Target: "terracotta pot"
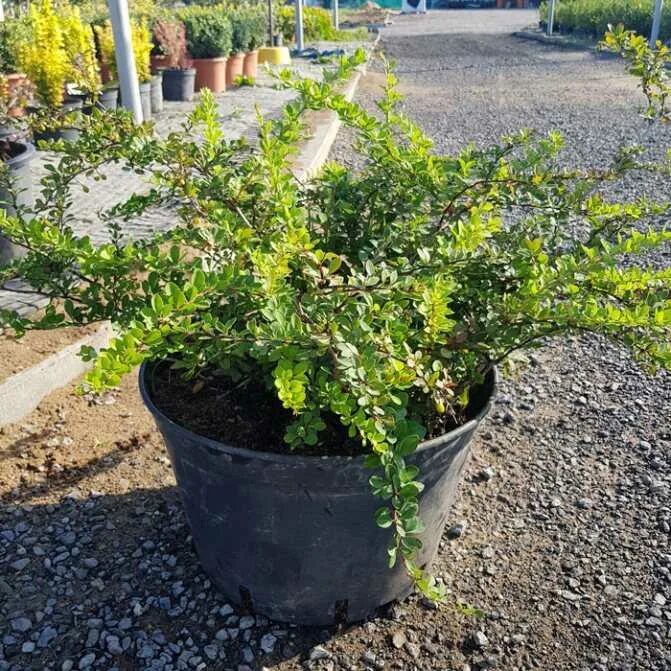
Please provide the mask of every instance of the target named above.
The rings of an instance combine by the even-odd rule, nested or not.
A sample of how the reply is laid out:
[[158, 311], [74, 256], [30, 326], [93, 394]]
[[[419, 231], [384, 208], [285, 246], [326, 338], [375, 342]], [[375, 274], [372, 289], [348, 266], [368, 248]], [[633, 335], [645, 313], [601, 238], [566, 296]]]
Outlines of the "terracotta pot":
[[196, 71], [195, 90], [198, 91], [204, 88], [208, 89], [215, 93], [219, 93], [226, 90], [227, 80], [227, 57], [217, 57], [219, 58], [192, 59], [192, 66]]
[[228, 57], [226, 65], [226, 87], [234, 86], [236, 78], [243, 74], [244, 53], [239, 53], [235, 54], [232, 54]]
[[[28, 79], [26, 75], [22, 73], [10, 73], [5, 75], [7, 81], [8, 91], [10, 99], [18, 88], [28, 84]], [[25, 116], [26, 111], [24, 106], [15, 106], [8, 111], [9, 117], [18, 118]]]
[[243, 66], [243, 73], [245, 77], [256, 78], [258, 69], [258, 50], [254, 50], [245, 54]]
[[168, 61], [168, 57], [161, 55], [150, 55], [150, 66], [152, 73], [160, 69], [164, 69], [169, 66]]

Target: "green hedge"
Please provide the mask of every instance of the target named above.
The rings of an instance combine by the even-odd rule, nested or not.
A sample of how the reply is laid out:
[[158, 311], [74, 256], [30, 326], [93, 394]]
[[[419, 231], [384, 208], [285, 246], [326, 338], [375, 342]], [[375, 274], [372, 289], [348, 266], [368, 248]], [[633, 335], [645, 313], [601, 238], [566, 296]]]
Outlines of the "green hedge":
[[[306, 42], [325, 41], [342, 41], [366, 39], [367, 33], [366, 29], [348, 30], [336, 30], [333, 25], [330, 11], [315, 7], [305, 7], [303, 12], [304, 24], [304, 37]], [[285, 43], [289, 43], [294, 39], [295, 31], [295, 5], [282, 6], [278, 12], [277, 20], [278, 24], [277, 29], [282, 35]]]
[[[557, 0], [555, 8], [555, 29], [564, 32], [576, 32], [600, 38], [608, 29], [609, 24], [616, 25], [623, 24], [625, 28], [646, 35], [650, 34], [654, 4], [654, 0]], [[667, 1], [663, 10], [660, 37], [664, 40], [671, 38], [671, 2]], [[540, 7], [541, 21], [547, 20], [547, 2]]]
[[205, 7], [191, 6], [179, 12], [179, 17], [183, 22], [185, 27], [187, 46], [187, 50], [192, 57], [198, 59], [228, 56], [231, 51], [232, 43], [232, 27], [229, 19], [222, 10], [216, 7]]

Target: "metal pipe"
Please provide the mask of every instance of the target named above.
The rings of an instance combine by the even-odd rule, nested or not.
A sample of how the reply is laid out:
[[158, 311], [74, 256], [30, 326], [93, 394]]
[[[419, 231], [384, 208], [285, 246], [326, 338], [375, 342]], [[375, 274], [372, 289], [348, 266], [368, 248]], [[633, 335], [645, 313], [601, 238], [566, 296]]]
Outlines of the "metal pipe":
[[654, 47], [659, 37], [663, 4], [663, 0], [656, 0], [654, 9], [653, 20], [650, 38], [650, 46]]
[[333, 25], [335, 30], [339, 30], [339, 4], [338, 0], [331, 0], [332, 8], [332, 15]]
[[114, 38], [116, 63], [123, 106], [131, 111], [136, 122], [139, 123], [143, 120], [138, 80], [132, 44], [129, 14], [127, 0], [108, 0], [110, 15]]
[[548, 8], [548, 18], [547, 22], [546, 33], [548, 36], [552, 35], [554, 26], [555, 1], [556, 0], [550, 0]]
[[304, 48], [304, 44], [303, 9], [302, 0], [296, 0], [296, 34], [295, 32], [296, 46], [298, 52], [302, 52]]

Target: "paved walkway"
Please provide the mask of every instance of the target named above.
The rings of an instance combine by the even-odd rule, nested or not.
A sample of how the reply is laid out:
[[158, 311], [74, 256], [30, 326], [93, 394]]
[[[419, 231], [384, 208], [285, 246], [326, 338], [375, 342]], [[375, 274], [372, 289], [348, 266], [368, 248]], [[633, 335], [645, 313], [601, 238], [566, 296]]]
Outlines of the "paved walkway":
[[[267, 118], [278, 118], [287, 102], [294, 97], [294, 92], [276, 89], [274, 78], [260, 67], [255, 87], [243, 87], [218, 95], [217, 100], [222, 127], [226, 137], [230, 139], [246, 136], [253, 141], [256, 136], [256, 108]], [[122, 170], [119, 166], [109, 166], [106, 172], [107, 180], [82, 179], [79, 183], [89, 188], [88, 194], [81, 188], [74, 190], [75, 196], [70, 212], [73, 216], [72, 227], [78, 234], [89, 235], [95, 243], [104, 242], [107, 234], [98, 217], [98, 213], [111, 207], [127, 198], [130, 194], [144, 191], [149, 187], [140, 175]], [[30, 288], [22, 282], [16, 281], [7, 284], [5, 289], [0, 289], [0, 309], [16, 310], [23, 314], [28, 314], [47, 302], [37, 294], [18, 293], [8, 289], [15, 288], [24, 291]], [[169, 229], [175, 222], [174, 214], [168, 210], [153, 210], [129, 223], [127, 233], [130, 238], [141, 239], [161, 230]], [[166, 102], [163, 112], [154, 117], [158, 133], [165, 134], [178, 129], [188, 113], [197, 105], [197, 99], [192, 102]], [[34, 185], [38, 185], [39, 180], [46, 172], [46, 165], [59, 159], [56, 155], [39, 151], [39, 158], [32, 163]], [[295, 59], [293, 65], [296, 70], [307, 76], [319, 77], [322, 67], [306, 60]]]

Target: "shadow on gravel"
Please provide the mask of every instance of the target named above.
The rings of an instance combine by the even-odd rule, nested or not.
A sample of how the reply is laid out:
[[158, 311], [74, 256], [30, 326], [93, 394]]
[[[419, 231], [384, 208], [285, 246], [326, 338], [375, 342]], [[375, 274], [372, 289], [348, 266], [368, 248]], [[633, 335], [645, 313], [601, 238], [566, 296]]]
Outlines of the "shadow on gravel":
[[41, 445], [45, 445], [46, 455], [43, 466], [37, 467], [29, 463], [25, 469], [43, 473], [43, 479], [29, 485], [22, 483], [12, 493], [3, 495], [0, 500], [10, 500], [14, 503], [27, 503], [45, 494], [58, 495], [75, 488], [82, 481], [101, 473], [113, 471], [128, 456], [129, 452], [141, 449], [144, 441], [148, 438], [147, 434], [141, 435], [134, 434], [129, 439], [116, 441], [112, 449], [103, 455], [76, 466], [62, 466], [57, 452], [64, 448], [60, 445], [50, 446], [48, 441], [53, 438], [53, 431], [44, 429], [37, 434], [31, 433], [15, 441], [0, 452], [0, 458], [18, 458]]
[[234, 606], [212, 585], [198, 563], [176, 488], [137, 490], [124, 495], [104, 495], [79, 498], [72, 493], [55, 505], [30, 505], [24, 502], [33, 492], [24, 492], [11, 504], [0, 509], [0, 562], [3, 566], [0, 582], [0, 638], [4, 643], [4, 657], [15, 669], [60, 668], [67, 659], [80, 669], [82, 659], [94, 654], [96, 668], [127, 670], [150, 668], [154, 659], [158, 669], [173, 663], [173, 668], [226, 669], [255, 669], [294, 659], [296, 664], [322, 652], [318, 647], [345, 629], [295, 627], [273, 622]]

